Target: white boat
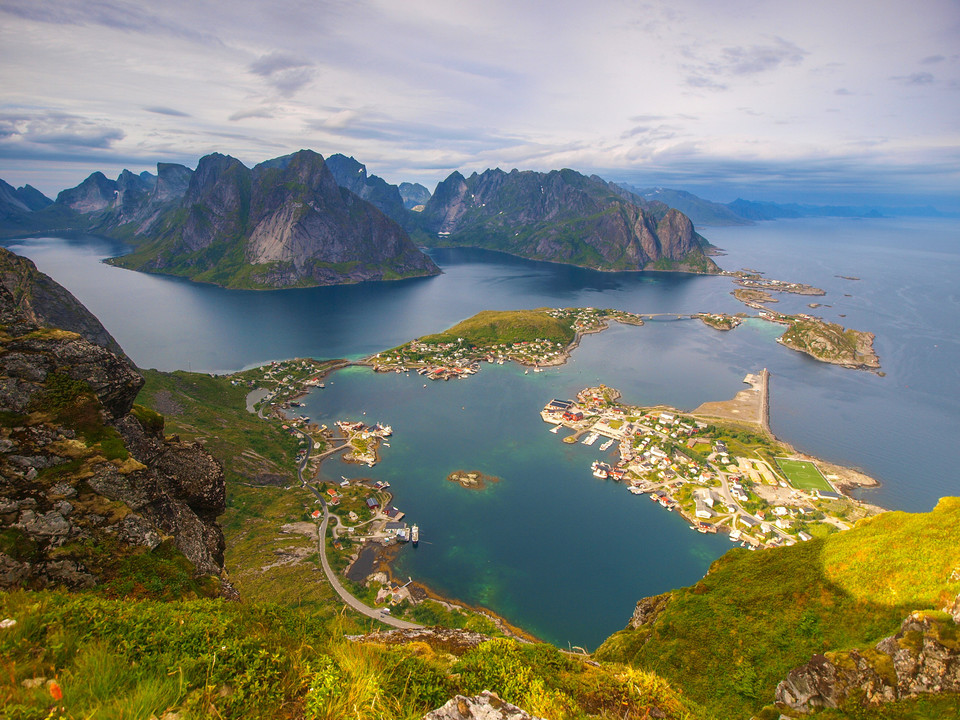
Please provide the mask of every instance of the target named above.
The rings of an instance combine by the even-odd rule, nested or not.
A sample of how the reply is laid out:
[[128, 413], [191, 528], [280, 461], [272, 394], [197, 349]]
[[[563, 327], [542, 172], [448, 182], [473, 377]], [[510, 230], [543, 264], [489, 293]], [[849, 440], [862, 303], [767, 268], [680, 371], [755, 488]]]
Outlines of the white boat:
[[411, 540], [413, 545], [417, 547], [419, 540], [419, 529], [418, 525], [414, 524], [411, 529]]
[[601, 479], [606, 479], [609, 474], [610, 466], [602, 462], [596, 461], [592, 464], [592, 468], [594, 477]]
[[613, 439], [609, 439], [603, 443], [600, 447], [600, 451], [605, 451], [609, 449], [615, 441]]
[[636, 486], [629, 486], [628, 489], [632, 494], [634, 494], [638, 495], [643, 494], [643, 490]]

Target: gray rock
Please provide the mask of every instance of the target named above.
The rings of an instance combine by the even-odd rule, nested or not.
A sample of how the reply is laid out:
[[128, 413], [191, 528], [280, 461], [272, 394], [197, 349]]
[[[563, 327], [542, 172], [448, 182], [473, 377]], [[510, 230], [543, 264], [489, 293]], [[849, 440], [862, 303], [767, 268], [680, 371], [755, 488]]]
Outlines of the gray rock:
[[960, 648], [955, 641], [957, 626], [953, 620], [922, 613], [914, 613], [904, 620], [898, 633], [879, 642], [872, 652], [852, 650], [834, 655], [832, 660], [822, 655], [815, 656], [805, 665], [791, 671], [776, 689], [776, 702], [804, 712], [823, 707], [834, 708], [852, 697], [862, 697], [867, 704], [885, 703], [929, 693], [960, 692]]
[[145, 546], [152, 550], [161, 543], [161, 539], [150, 523], [144, 518], [136, 514], [130, 514], [125, 517], [118, 528], [118, 536], [126, 542], [134, 545]]
[[48, 490], [48, 497], [54, 498], [57, 497], [70, 498], [76, 496], [77, 492], [75, 488], [68, 483], [62, 482], [56, 484]]
[[70, 515], [73, 511], [73, 505], [69, 502], [65, 500], [62, 500], [56, 504], [55, 508], [62, 516], [66, 517]]
[[70, 533], [72, 525], [60, 512], [53, 510], [39, 516], [29, 509], [21, 513], [20, 522], [16, 525], [25, 533], [31, 536], [38, 537], [48, 540], [65, 539]]
[[478, 695], [471, 697], [457, 695], [441, 707], [427, 714], [423, 720], [542, 720], [513, 705], [502, 700], [495, 694], [485, 690]]

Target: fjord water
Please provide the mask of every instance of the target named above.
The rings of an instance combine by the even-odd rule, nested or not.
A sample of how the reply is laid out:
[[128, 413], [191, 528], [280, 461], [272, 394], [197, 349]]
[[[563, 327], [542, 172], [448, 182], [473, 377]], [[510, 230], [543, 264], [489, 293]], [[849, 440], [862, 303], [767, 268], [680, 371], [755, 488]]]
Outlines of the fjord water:
[[[764, 223], [744, 228], [708, 228], [704, 234], [729, 254], [717, 259], [722, 267], [763, 269], [768, 277], [809, 283], [828, 290], [825, 298], [779, 295], [781, 312], [809, 311], [850, 327], [873, 331], [886, 377], [826, 365], [775, 344], [781, 328], [755, 320], [724, 334], [692, 321], [655, 320], [640, 328], [620, 326], [586, 338], [567, 366], [527, 375], [516, 366], [487, 366], [470, 380], [423, 384], [417, 375], [377, 375], [358, 367], [341, 372], [307, 400], [309, 416], [322, 422], [344, 417], [389, 422], [396, 431], [382, 463], [371, 471], [329, 462], [322, 472], [331, 477], [362, 475], [389, 479], [409, 520], [422, 525], [422, 546], [402, 552], [397, 568], [443, 592], [491, 608], [546, 639], [592, 647], [625, 623], [637, 598], [695, 581], [730, 543], [690, 532], [679, 519], [615, 484], [596, 481], [588, 471], [598, 447], [564, 446], [536, 414], [550, 397], [569, 397], [586, 385], [601, 382], [622, 389], [626, 401], [691, 409], [703, 401], [729, 398], [742, 387], [743, 375], [767, 366], [771, 372], [771, 424], [777, 435], [801, 450], [838, 463], [859, 467], [883, 482], [881, 489], [860, 493], [863, 498], [892, 509], [927, 510], [943, 495], [960, 493], [951, 441], [960, 435], [960, 223], [954, 220], [818, 219]], [[480, 310], [559, 306], [613, 307], [642, 313], [746, 310], [731, 295], [729, 278], [595, 272], [472, 250], [432, 251], [444, 275], [410, 281], [264, 293], [227, 290], [113, 268], [98, 261], [120, 250], [101, 239], [79, 238], [16, 240], [8, 246], [33, 260], [87, 305], [140, 366], [222, 372], [287, 357], [360, 357], [446, 327]], [[454, 469], [479, 470], [503, 479], [488, 490], [472, 493], [444, 480]]]

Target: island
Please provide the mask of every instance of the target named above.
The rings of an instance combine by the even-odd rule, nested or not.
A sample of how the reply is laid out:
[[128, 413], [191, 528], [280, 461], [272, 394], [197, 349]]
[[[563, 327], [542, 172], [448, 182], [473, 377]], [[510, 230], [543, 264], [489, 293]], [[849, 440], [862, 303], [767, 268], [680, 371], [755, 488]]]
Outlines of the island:
[[458, 484], [465, 489], [474, 490], [484, 490], [491, 484], [500, 482], [500, 478], [491, 475], [487, 475], [479, 471], [464, 471], [458, 470], [447, 476], [447, 480]]
[[878, 370], [880, 366], [879, 359], [873, 347], [875, 337], [873, 333], [844, 328], [841, 325], [806, 315], [801, 315], [793, 318], [789, 328], [778, 340], [780, 344], [795, 350], [806, 353], [820, 361], [855, 369]]

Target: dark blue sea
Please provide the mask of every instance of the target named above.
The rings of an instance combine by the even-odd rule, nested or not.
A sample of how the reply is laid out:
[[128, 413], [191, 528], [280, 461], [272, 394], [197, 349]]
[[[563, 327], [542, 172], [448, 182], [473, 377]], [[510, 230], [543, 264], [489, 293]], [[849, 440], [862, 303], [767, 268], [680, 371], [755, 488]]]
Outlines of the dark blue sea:
[[[344, 417], [389, 422], [396, 431], [378, 466], [361, 474], [391, 481], [397, 503], [422, 530], [421, 545], [403, 551], [396, 569], [449, 595], [490, 608], [544, 639], [592, 648], [627, 621], [637, 599], [696, 581], [731, 543], [690, 531], [680, 519], [615, 484], [593, 479], [588, 466], [601, 455], [597, 447], [565, 446], [537, 416], [544, 403], [600, 381], [620, 389], [628, 402], [692, 408], [704, 401], [727, 399], [743, 388], [743, 375], [767, 367], [771, 373], [771, 425], [776, 434], [804, 452], [865, 471], [882, 482], [881, 488], [860, 493], [862, 498], [891, 509], [928, 511], [940, 496], [960, 494], [954, 447], [960, 429], [960, 222], [954, 220], [876, 219], [806, 219], [763, 223], [744, 228], [709, 228], [704, 234], [727, 254], [716, 259], [724, 269], [753, 268], [773, 278], [809, 283], [827, 290], [825, 297], [779, 295], [778, 311], [815, 313], [851, 328], [873, 331], [885, 376], [826, 365], [776, 344], [781, 328], [754, 320], [729, 333], [716, 332], [696, 321], [657, 320], [638, 328], [615, 325], [603, 334], [587, 336], [566, 366], [526, 375], [519, 367], [486, 365], [470, 380], [423, 384], [418, 375], [376, 375], [360, 367], [340, 371], [308, 399], [308, 415], [323, 422]], [[445, 328], [483, 309], [586, 306], [619, 308], [642, 313], [749, 310], [733, 299], [730, 279], [651, 273], [602, 273], [475, 250], [431, 250], [444, 274], [426, 279], [271, 292], [234, 291], [114, 268], [99, 261], [123, 248], [95, 237], [12, 240], [6, 246], [30, 258], [93, 311], [139, 366], [221, 373], [293, 356], [359, 358]], [[444, 479], [455, 469], [478, 470], [502, 479], [485, 491], [468, 491]], [[359, 469], [333, 461], [323, 467], [329, 477], [360, 475]]]

